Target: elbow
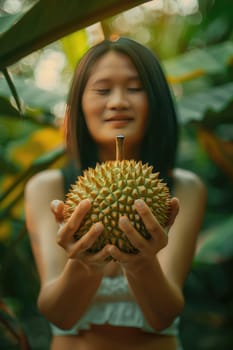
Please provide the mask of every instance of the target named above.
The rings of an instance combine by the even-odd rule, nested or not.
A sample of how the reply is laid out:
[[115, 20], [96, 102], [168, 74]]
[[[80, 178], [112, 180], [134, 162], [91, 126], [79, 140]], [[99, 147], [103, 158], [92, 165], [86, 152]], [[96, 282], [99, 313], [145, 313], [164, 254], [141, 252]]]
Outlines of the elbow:
[[53, 320], [49, 320], [50, 324], [51, 324], [63, 331], [69, 331], [73, 328], [75, 324], [70, 325], [69, 323], [59, 320], [61, 321]]
[[70, 320], [68, 316], [64, 318], [64, 314], [60, 313], [59, 314], [56, 310], [54, 311], [52, 306], [51, 303], [48, 307], [48, 303], [44, 300], [43, 296], [39, 295], [37, 302], [37, 307], [41, 315], [42, 315], [51, 323], [57, 327], [63, 330], [70, 330], [75, 324], [77, 320], [76, 321]]
[[70, 330], [74, 327], [75, 323], [71, 323], [73, 324], [67, 322], [63, 320], [58, 321], [54, 320], [56, 321], [50, 321], [51, 323], [60, 329], [64, 331], [66, 331]]
[[156, 333], [159, 333], [164, 331], [170, 328], [175, 320], [176, 319], [165, 319], [161, 320], [161, 319], [158, 321], [154, 322], [154, 324], [151, 323], [151, 327], [153, 328]]
[[173, 323], [177, 317], [179, 317], [183, 310], [184, 306], [184, 298], [182, 294], [179, 298], [177, 298], [176, 302], [170, 310], [167, 310], [159, 315], [150, 322], [151, 327], [157, 332], [161, 332], [172, 326]]
[[182, 312], [183, 311], [185, 302], [183, 293], [181, 291], [177, 297], [174, 309], [174, 313], [172, 318], [174, 319], [179, 316]]
[[42, 294], [40, 291], [40, 293], [37, 300], [37, 307], [39, 311], [42, 315], [46, 317], [46, 310], [45, 306], [46, 304], [44, 303]]

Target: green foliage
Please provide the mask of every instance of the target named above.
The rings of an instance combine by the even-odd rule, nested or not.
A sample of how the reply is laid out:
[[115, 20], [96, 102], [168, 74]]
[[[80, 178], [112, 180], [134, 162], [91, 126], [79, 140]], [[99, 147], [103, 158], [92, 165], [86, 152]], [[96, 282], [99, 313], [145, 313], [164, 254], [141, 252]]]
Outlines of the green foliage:
[[0, 36], [0, 45], [1, 49], [0, 56], [0, 70], [5, 67], [11, 65], [32, 52], [41, 48], [77, 30], [99, 21], [114, 14], [145, 2], [142, 0], [128, 0], [127, 2], [123, 0], [99, 0], [97, 3], [96, 0], [89, 0], [86, 5], [80, 0], [69, 0], [69, 3], [65, 0], [56, 1], [48, 0], [37, 0], [32, 7], [27, 10], [17, 14], [2, 16], [3, 21], [2, 28], [0, 27], [3, 31]]
[[[167, 77], [173, 89], [180, 118], [181, 130], [181, 139], [179, 165], [192, 170], [197, 173], [204, 179], [209, 191], [206, 216], [200, 236], [200, 240], [191, 273], [185, 287], [187, 302], [181, 324], [184, 343], [188, 350], [217, 350], [221, 348], [229, 350], [232, 345], [232, 337], [229, 330], [232, 326], [232, 284], [230, 274], [232, 266], [232, 217], [233, 147], [232, 143], [233, 101], [232, 67], [233, 61], [232, 29], [233, 15], [231, 0], [213, 1], [201, 0], [199, 13], [184, 18], [180, 16], [162, 16], [145, 21], [143, 29], [147, 29], [150, 36], [148, 44], [163, 61]], [[78, 1], [58, 1], [36, 0], [16, 14], [2, 16], [0, 23], [0, 68], [12, 72], [10, 85], [0, 75], [0, 187], [0, 295], [2, 299], [0, 310], [0, 343], [8, 349], [26, 349], [27, 341], [33, 349], [44, 350], [48, 349], [50, 334], [47, 322], [38, 313], [36, 306], [39, 283], [24, 221], [23, 197], [25, 183], [34, 174], [44, 168], [60, 166], [64, 161], [63, 141], [54, 112], [57, 106], [66, 100], [67, 88], [52, 92], [43, 90], [36, 86], [32, 75], [34, 66], [25, 75], [19, 60], [29, 54], [41, 49], [42, 54], [44, 47], [58, 39], [63, 39], [57, 45], [66, 55], [70, 65], [65, 68], [71, 74], [75, 63], [88, 47], [87, 36], [83, 28], [105, 18], [103, 27], [106, 35], [111, 34], [112, 24], [120, 12], [146, 1], [89, 1], [88, 6]], [[20, 116], [15, 100], [21, 105], [24, 113]], [[197, 334], [197, 341], [190, 343], [193, 334]], [[134, 37], [134, 32], [121, 34]]]
[[208, 232], [208, 229], [203, 235], [203, 241], [200, 248], [196, 254], [195, 261], [205, 263], [216, 263], [231, 259], [233, 255], [233, 244], [228, 244], [232, 242], [232, 240], [233, 214], [224, 221], [218, 224]]
[[80, 30], [78, 31], [73, 33], [61, 39], [64, 51], [71, 66], [73, 70], [74, 69], [77, 63], [81, 57], [82, 57], [89, 47], [88, 45], [88, 41], [87, 34], [85, 30]]
[[228, 83], [223, 85], [215, 87], [210, 88], [201, 92], [197, 92], [191, 95], [182, 98], [178, 103], [178, 107], [179, 113], [181, 120], [184, 124], [191, 122], [198, 122], [202, 124], [206, 127], [211, 128], [222, 123], [227, 123], [232, 124], [233, 122], [232, 107], [233, 109], [233, 83]]

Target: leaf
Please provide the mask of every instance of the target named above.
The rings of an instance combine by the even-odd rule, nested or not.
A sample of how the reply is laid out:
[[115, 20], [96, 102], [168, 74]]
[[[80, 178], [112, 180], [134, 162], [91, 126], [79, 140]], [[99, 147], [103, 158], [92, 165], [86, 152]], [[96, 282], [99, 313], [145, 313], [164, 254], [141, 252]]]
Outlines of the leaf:
[[[14, 216], [19, 218], [20, 213], [22, 213], [23, 206], [22, 201], [24, 194], [24, 188], [27, 181], [35, 174], [54, 165], [57, 162], [61, 163], [55, 167], [60, 168], [64, 166], [65, 160], [65, 151], [63, 147], [58, 147], [36, 159], [31, 166], [26, 169], [19, 174], [5, 190], [0, 193], [0, 201], [1, 205], [0, 214], [0, 220], [1, 224], [0, 229], [0, 238], [8, 238], [9, 232], [5, 224], [6, 217], [8, 221], [12, 226], [13, 222], [12, 214], [16, 214]], [[19, 235], [21, 236], [20, 232], [17, 229], [17, 238]]]
[[12, 161], [13, 164], [18, 165], [19, 169], [24, 169], [28, 167], [36, 158], [55, 148], [60, 146], [63, 142], [63, 132], [61, 128], [49, 127], [45, 127], [37, 130], [30, 134], [26, 139], [16, 140], [9, 145], [7, 151], [8, 159]]
[[209, 158], [233, 181], [233, 141], [223, 140], [216, 135], [213, 131], [204, 127], [199, 127], [197, 132], [199, 141], [202, 146], [208, 154]]
[[12, 27], [15, 23], [17, 23], [19, 19], [23, 16], [24, 13], [22, 11], [21, 13], [11, 14], [7, 14], [1, 15], [0, 19], [0, 34], [2, 34]]
[[81, 57], [82, 57], [89, 47], [88, 42], [87, 34], [85, 30], [79, 30], [61, 39], [61, 42], [63, 46], [64, 51], [72, 69], [74, 69], [77, 63]]
[[21, 11], [17, 13], [12, 13], [10, 14], [1, 9], [0, 24], [0, 35], [1, 35], [8, 30], [18, 22], [31, 7], [35, 5], [35, 3], [39, 0], [30, 0], [30, 4], [29, 2], [25, 2], [22, 4], [21, 5]]
[[[1, 34], [0, 39], [0, 70], [16, 62], [27, 55], [75, 31], [86, 27], [103, 19], [138, 5], [147, 2], [144, 0], [107, 0], [90, 0], [86, 3], [80, 0], [38, 0], [21, 18], [19, 13], [19, 20], [13, 25], [8, 27], [9, 29]], [[7, 27], [5, 22], [5, 28]]]
[[17, 107], [20, 115], [24, 114], [23, 113], [21, 104], [20, 99], [17, 92], [16, 88], [12, 79], [7, 69], [5, 67], [2, 71], [8, 85], [13, 96]]
[[[178, 109], [180, 120], [183, 124], [195, 121], [201, 122], [207, 125], [211, 125], [216, 124], [223, 121], [221, 114], [223, 111], [228, 109], [231, 111], [233, 102], [233, 83], [230, 83], [223, 85], [206, 90], [206, 91], [190, 95], [182, 98], [178, 103]], [[232, 112], [226, 114], [225, 122], [233, 123], [233, 116]]]
[[[21, 77], [14, 76], [14, 83], [16, 88], [20, 93], [20, 99], [24, 101], [25, 104], [31, 108], [37, 108], [45, 112], [49, 112], [57, 103], [65, 102], [65, 96], [60, 94], [38, 88], [33, 81], [24, 79]], [[2, 96], [10, 98], [11, 94], [9, 89], [6, 83], [5, 79], [0, 77], [0, 96]], [[2, 115], [2, 107], [0, 103], [0, 112]], [[5, 104], [3, 111], [8, 109]], [[9, 104], [9, 112], [12, 111], [12, 106], [11, 108]]]
[[195, 262], [210, 263], [216, 263], [224, 261], [232, 258], [233, 254], [233, 243], [232, 245], [233, 239], [233, 216], [230, 216], [228, 219], [216, 226], [209, 229], [204, 236], [203, 242], [201, 244], [195, 257]]
[[3, 328], [5, 331], [5, 337], [8, 341], [8, 347], [10, 341], [12, 347], [13, 346], [17, 343], [17, 344], [21, 350], [29, 350], [30, 348], [28, 341], [19, 321], [14, 313], [2, 299], [0, 299], [0, 324]]
[[[11, 116], [18, 117], [19, 115], [18, 111], [10, 104], [9, 100], [8, 100], [4, 97], [0, 96], [0, 115], [5, 116]], [[0, 80], [1, 82], [1, 78]], [[0, 94], [1, 96], [1, 92]]]
[[164, 61], [164, 67], [170, 83], [176, 83], [185, 81], [189, 80], [205, 75], [210, 74], [223, 73], [228, 65], [232, 64], [233, 56], [233, 43], [228, 41], [219, 44], [200, 49], [194, 49], [181, 55], [169, 60]]

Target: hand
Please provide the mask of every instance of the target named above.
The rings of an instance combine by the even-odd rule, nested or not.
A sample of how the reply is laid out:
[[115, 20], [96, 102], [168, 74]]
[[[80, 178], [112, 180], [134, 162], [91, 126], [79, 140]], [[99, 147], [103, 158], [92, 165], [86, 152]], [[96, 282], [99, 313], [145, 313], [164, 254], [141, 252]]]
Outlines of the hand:
[[88, 249], [92, 246], [103, 230], [103, 224], [99, 222], [94, 224], [86, 234], [84, 235], [77, 241], [74, 240], [74, 234], [79, 228], [83, 219], [91, 208], [91, 202], [87, 199], [81, 201], [70, 217], [67, 222], [64, 222], [64, 217], [63, 213], [64, 207], [64, 202], [57, 200], [52, 201], [51, 205], [51, 209], [54, 215], [57, 222], [59, 223], [60, 227], [58, 231], [57, 242], [66, 252], [69, 259], [77, 259], [88, 265], [105, 266], [109, 259], [108, 260], [109, 255], [108, 251], [105, 246], [100, 252], [94, 253], [89, 253]]
[[179, 203], [177, 198], [172, 198], [171, 203], [171, 211], [168, 224], [166, 228], [162, 227], [152, 213], [150, 209], [144, 201], [140, 199], [135, 201], [134, 206], [136, 210], [142, 219], [147, 229], [151, 236], [149, 240], [145, 239], [133, 226], [127, 216], [120, 217], [119, 222], [119, 228], [123, 231], [130, 241], [135, 248], [139, 251], [138, 254], [132, 254], [124, 253], [115, 246], [111, 245], [108, 246], [108, 250], [113, 259], [124, 265], [125, 264], [133, 263], [143, 258], [147, 259], [153, 259], [156, 254], [167, 245], [168, 241], [168, 237], [167, 233], [174, 222], [179, 210]]

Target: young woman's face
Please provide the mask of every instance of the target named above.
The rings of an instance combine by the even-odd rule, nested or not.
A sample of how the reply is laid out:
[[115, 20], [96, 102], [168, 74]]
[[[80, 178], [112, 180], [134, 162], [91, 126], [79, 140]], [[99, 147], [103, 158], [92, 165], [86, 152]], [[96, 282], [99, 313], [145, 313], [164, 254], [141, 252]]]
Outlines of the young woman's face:
[[140, 80], [137, 70], [131, 61], [126, 55], [112, 51], [110, 51], [100, 58], [93, 66], [82, 97], [82, 107], [88, 129], [92, 137], [96, 143], [102, 158], [115, 157], [115, 139], [116, 135], [121, 134], [125, 136], [125, 148], [127, 153], [126, 157], [135, 157], [139, 156], [139, 150], [145, 131], [148, 115], [148, 98]]

